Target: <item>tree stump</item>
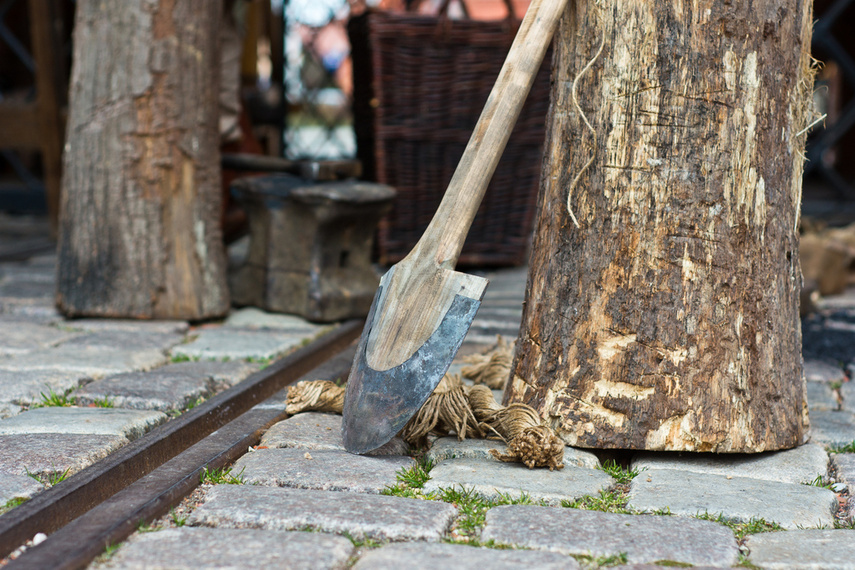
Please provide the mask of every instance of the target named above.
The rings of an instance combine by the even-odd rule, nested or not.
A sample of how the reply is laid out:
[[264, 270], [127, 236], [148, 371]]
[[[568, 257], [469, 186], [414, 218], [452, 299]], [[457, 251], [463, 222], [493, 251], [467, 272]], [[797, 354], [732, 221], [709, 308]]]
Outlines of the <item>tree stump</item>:
[[225, 257], [219, 221], [221, 201], [217, 113], [219, 66], [217, 31], [222, 3], [203, 0], [125, 0], [118, 2], [83, 0], [77, 3], [69, 116], [65, 154], [59, 239], [58, 306], [68, 316], [201, 319], [223, 315], [229, 308]]
[[[811, 4], [805, 0], [763, 0], [751, 3], [701, 1], [689, 4], [608, 0], [570, 3], [560, 26], [553, 66], [553, 90], [536, 227], [521, 331], [505, 401], [527, 402], [549, 420], [567, 444], [584, 447], [727, 452], [756, 452], [793, 447], [805, 441], [808, 424], [805, 385], [802, 372], [799, 308], [800, 276], [797, 232], [806, 127], [811, 121], [812, 72], [810, 65]], [[573, 82], [581, 72], [576, 89], [582, 117], [573, 99]]]

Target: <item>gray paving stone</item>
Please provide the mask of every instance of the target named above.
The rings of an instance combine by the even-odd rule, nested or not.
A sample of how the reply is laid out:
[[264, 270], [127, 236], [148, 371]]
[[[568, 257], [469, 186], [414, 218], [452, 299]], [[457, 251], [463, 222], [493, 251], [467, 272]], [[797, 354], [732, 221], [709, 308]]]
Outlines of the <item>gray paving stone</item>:
[[292, 334], [272, 332], [268, 330], [252, 330], [232, 328], [213, 328], [202, 330], [197, 338], [189, 343], [177, 346], [172, 351], [173, 356], [184, 356], [192, 358], [213, 359], [239, 359], [252, 358], [267, 359], [301, 345], [305, 339], [313, 335]]
[[129, 439], [116, 435], [90, 434], [37, 433], [33, 434], [0, 435], [0, 472], [21, 475], [25, 475], [28, 471], [46, 481], [49, 476], [66, 472], [71, 475], [114, 452], [127, 443]]
[[55, 267], [51, 266], [46, 266], [22, 264], [4, 264], [2, 270], [0, 270], [0, 279], [6, 282], [15, 281], [37, 281], [37, 282], [54, 284], [56, 279], [56, 274]]
[[155, 321], [120, 319], [105, 319], [83, 318], [79, 319], [66, 320], [64, 324], [69, 327], [89, 332], [110, 331], [120, 331], [171, 334], [186, 334], [189, 329], [187, 321]]
[[88, 384], [75, 393], [78, 405], [92, 404], [99, 400], [107, 399], [114, 407], [144, 410], [175, 411], [184, 409], [188, 404], [201, 398], [206, 398], [213, 394], [215, 388], [213, 379], [207, 376], [175, 371], [162, 367], [148, 372], [133, 372], [111, 376]]
[[190, 525], [285, 530], [310, 528], [335, 533], [348, 533], [357, 540], [368, 538], [379, 540], [411, 540], [438, 541], [449, 528], [458, 511], [448, 503], [389, 496], [265, 487], [248, 485], [218, 485], [209, 489], [204, 503], [191, 514], [188, 520]]
[[828, 383], [818, 382], [807, 382], [807, 399], [810, 411], [831, 411], [838, 410], [840, 406], [834, 391]]
[[102, 349], [111, 350], [118, 349], [149, 350], [166, 351], [179, 344], [184, 340], [184, 335], [179, 333], [167, 333], [132, 330], [115, 329], [98, 331], [81, 334], [62, 344], [63, 348], [74, 347], [80, 349]]
[[[505, 453], [507, 446], [503, 442], [496, 440], [468, 439], [461, 442], [455, 437], [441, 437], [435, 441], [426, 455], [427, 459], [437, 464], [445, 460], [458, 458], [481, 459], [495, 461], [488, 450], [494, 449]], [[597, 456], [592, 453], [580, 449], [569, 447], [565, 447], [564, 461], [565, 465], [572, 465], [594, 469], [601, 466]]]
[[491, 458], [490, 460], [464, 459], [445, 460], [430, 471], [431, 478], [424, 486], [424, 492], [435, 492], [442, 488], [471, 489], [488, 498], [498, 498], [500, 493], [514, 497], [518, 497], [525, 493], [536, 501], [543, 500], [550, 504], [559, 505], [562, 500], [573, 500], [586, 495], [594, 495], [616, 482], [604, 471], [567, 465], [561, 470], [550, 471], [546, 469], [530, 469], [519, 463], [504, 463]]
[[32, 278], [25, 278], [23, 275], [12, 279], [5, 279], [0, 285], [0, 302], [23, 303], [27, 303], [35, 301], [53, 301], [56, 291], [56, 286], [54, 282], [40, 280], [36, 277]]
[[438, 568], [445, 570], [469, 570], [475, 568], [488, 568], [492, 570], [517, 570], [525, 568], [535, 568], [545, 570], [567, 570], [580, 568], [579, 564], [569, 556], [551, 552], [524, 550], [501, 550], [486, 548], [480, 548], [459, 544], [415, 543], [400, 543], [386, 546], [366, 553], [353, 567], [357, 570], [398, 570], [402, 568], [417, 570], [434, 570]]
[[[342, 427], [342, 416], [334, 414], [311, 412], [305, 412], [293, 416], [274, 425], [263, 435], [260, 443], [260, 447], [277, 448], [295, 448], [321, 450], [332, 450], [345, 451], [341, 433]], [[369, 455], [405, 455], [409, 447], [399, 438], [395, 438], [388, 443]]]
[[649, 515], [626, 515], [583, 510], [522, 505], [497, 506], [488, 511], [485, 528], [481, 536], [482, 541], [493, 540], [497, 543], [575, 555], [610, 556], [625, 553], [629, 563], [669, 561], [698, 565], [733, 566], [738, 560], [737, 542], [728, 527], [708, 521]]
[[834, 411], [830, 412], [820, 411], [810, 411], [811, 435], [811, 441], [827, 445], [839, 446], [848, 444], [855, 441], [855, 413], [844, 411]]
[[0, 368], [7, 370], [52, 370], [83, 373], [93, 378], [98, 378], [113, 374], [153, 368], [165, 363], [167, 358], [163, 351], [154, 349], [128, 349], [84, 348], [73, 346], [60, 346], [55, 348], [39, 350], [0, 360]]
[[841, 367], [832, 365], [821, 361], [808, 359], [804, 361], [804, 371], [805, 379], [809, 382], [822, 382], [826, 383], [837, 382], [841, 382], [846, 378], [844, 371]]
[[0, 299], [0, 313], [4, 321], [25, 322], [32, 322], [45, 325], [52, 325], [62, 322], [62, 316], [58, 311], [51, 300], [36, 301], [24, 303]]
[[31, 477], [25, 475], [0, 472], [0, 510], [8, 502], [15, 499], [28, 499], [46, 488], [42, 484], [36, 481]]
[[838, 570], [855, 569], [855, 530], [844, 529], [828, 530], [797, 530], [785, 532], [775, 532], [752, 535], [747, 538], [746, 545], [749, 550], [748, 558], [751, 563], [768, 570]]
[[98, 565], [94, 568], [120, 568], [128, 570], [143, 570], [164, 569], [179, 570], [241, 568], [264, 569], [343, 569], [355, 548], [347, 538], [318, 533], [241, 529], [190, 528], [184, 527], [148, 533], [137, 533], [113, 555], [107, 564]]
[[837, 502], [835, 494], [827, 489], [811, 486], [739, 477], [728, 478], [722, 475], [697, 473], [664, 469], [644, 472], [633, 479], [630, 489], [628, 507], [640, 511], [652, 511], [668, 508], [673, 515], [692, 516], [705, 513], [716, 515], [720, 514], [729, 519], [747, 521], [752, 518], [762, 518], [769, 522], [775, 522], [788, 529], [833, 525]]
[[220, 390], [234, 386], [262, 368], [260, 364], [241, 360], [219, 361], [205, 360], [187, 361], [168, 364], [154, 370], [173, 371], [211, 377], [215, 384], [216, 389]]
[[855, 412], [855, 382], [850, 381], [841, 384], [839, 391], [842, 399], [842, 409], [851, 412]]
[[49, 395], [51, 391], [57, 394], [62, 394], [69, 390], [77, 388], [89, 376], [78, 372], [70, 372], [50, 370], [33, 370], [11, 371], [0, 369], [0, 400], [21, 405], [30, 405], [35, 402], [42, 402], [42, 394]]
[[8, 418], [16, 415], [22, 412], [23, 408], [15, 404], [8, 403], [4, 402], [0, 402], [0, 419]]
[[790, 450], [757, 454], [726, 454], [668, 453], [646, 452], [637, 454], [632, 461], [632, 468], [638, 468], [645, 476], [644, 470], [648, 471], [665, 469], [739, 477], [798, 484], [813, 482], [818, 476], [827, 477], [829, 460], [828, 455], [822, 446], [815, 444], [806, 444]]
[[39, 324], [23, 322], [8, 322], [0, 321], [0, 355], [6, 355], [23, 354], [38, 349], [51, 347], [80, 335], [80, 333], [62, 330], [58, 328]]
[[164, 413], [156, 411], [144, 411], [102, 408], [48, 407], [29, 410], [13, 417], [0, 421], [0, 435], [57, 433], [62, 434], [92, 434], [122, 436], [132, 441], [168, 419]]
[[836, 468], [837, 472], [837, 479], [850, 487], [850, 494], [855, 495], [855, 471], [855, 453], [831, 454], [832, 461]]
[[325, 325], [314, 324], [300, 317], [292, 315], [269, 313], [254, 307], [248, 307], [233, 311], [225, 321], [223, 326], [250, 329], [275, 329], [306, 334], [315, 334], [324, 329]]
[[354, 455], [346, 452], [330, 450], [280, 449], [259, 449], [242, 457], [234, 464], [233, 473], [242, 473], [248, 483], [265, 485], [363, 493], [378, 493], [388, 486], [393, 486], [397, 482], [396, 471], [410, 467], [413, 463], [412, 458], [397, 456], [373, 457]]

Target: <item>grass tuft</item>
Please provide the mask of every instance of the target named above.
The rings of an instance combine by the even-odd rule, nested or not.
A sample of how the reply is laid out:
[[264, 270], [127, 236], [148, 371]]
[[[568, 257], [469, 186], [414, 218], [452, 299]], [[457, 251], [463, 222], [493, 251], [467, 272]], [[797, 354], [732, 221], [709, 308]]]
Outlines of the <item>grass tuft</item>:
[[76, 404], [76, 399], [69, 394], [73, 391], [69, 389], [62, 393], [57, 393], [50, 389], [48, 393], [40, 392], [41, 402], [36, 402], [31, 405], [30, 409], [49, 407], [70, 407]]
[[52, 472], [45, 477], [29, 471], [29, 469], [25, 467], [25, 471], [26, 475], [43, 485], [48, 487], [52, 487], [65, 480], [70, 475], [70, 468], [62, 472]]
[[204, 467], [200, 475], [201, 483], [214, 485], [219, 484], [229, 484], [240, 485], [245, 483], [245, 479], [243, 476], [244, 468], [236, 476], [231, 474], [233, 467], [210, 470], [206, 467]]
[[95, 399], [93, 402], [94, 406], [100, 408], [115, 408], [113, 401], [110, 397], [105, 397], [101, 399]]
[[769, 522], [761, 518], [752, 518], [746, 522], [737, 521], [725, 518], [721, 513], [716, 515], [708, 513], [699, 514], [694, 517], [701, 520], [706, 520], [718, 523], [728, 527], [733, 531], [737, 540], [741, 540], [749, 535], [767, 532], [781, 531], [785, 529], [777, 523], [773, 522]]
[[0, 505], [0, 515], [4, 514], [9, 511], [19, 506], [27, 501], [29, 499], [19, 497], [8, 500], [4, 505]]
[[639, 475], [640, 470], [636, 468], [630, 470], [623, 467], [613, 460], [606, 460], [600, 468], [602, 470], [618, 481], [618, 484], [625, 485], [630, 483], [635, 477]]
[[188, 519], [188, 515], [181, 516], [177, 512], [174, 507], [170, 511], [170, 516], [173, 523], [176, 527], [184, 527]]
[[855, 440], [845, 445], [831, 446], [827, 449], [829, 453], [855, 453]]
[[627, 504], [628, 500], [624, 494], [615, 490], [601, 490], [598, 496], [587, 495], [572, 501], [563, 500], [561, 503], [562, 507], [622, 514], [634, 514], [631, 510], [627, 508]]
[[605, 567], [617, 566], [627, 564], [628, 558], [627, 553], [620, 553], [616, 555], [600, 556], [596, 557], [589, 555], [572, 555], [585, 569], [593, 569]]

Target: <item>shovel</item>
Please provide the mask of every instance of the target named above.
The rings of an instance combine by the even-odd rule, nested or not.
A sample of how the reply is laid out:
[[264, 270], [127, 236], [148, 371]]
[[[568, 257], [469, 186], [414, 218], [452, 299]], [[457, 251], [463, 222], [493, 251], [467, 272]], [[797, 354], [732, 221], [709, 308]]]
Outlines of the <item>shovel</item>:
[[567, 0], [533, 0], [530, 5], [473, 133], [437, 211], [414, 249], [382, 277], [362, 334], [347, 384], [343, 415], [343, 439], [345, 447], [350, 453], [367, 453], [390, 441], [422, 406], [448, 369], [462, 342], [480, 305], [488, 281], [481, 277], [453, 271], [468, 231], [545, 54]]

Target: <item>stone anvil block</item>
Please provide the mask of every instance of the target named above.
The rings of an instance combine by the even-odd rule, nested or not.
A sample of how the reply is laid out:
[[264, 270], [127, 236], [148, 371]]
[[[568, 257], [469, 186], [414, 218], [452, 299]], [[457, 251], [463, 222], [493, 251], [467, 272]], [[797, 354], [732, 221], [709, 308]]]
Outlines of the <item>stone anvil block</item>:
[[236, 179], [231, 186], [232, 193], [247, 212], [250, 229], [249, 251], [245, 263], [231, 273], [229, 279], [233, 302], [239, 305], [252, 305], [266, 310], [300, 315], [312, 321], [327, 322], [366, 316], [379, 283], [379, 276], [371, 264], [373, 238], [377, 223], [391, 206], [395, 191], [387, 185], [356, 181], [316, 182], [285, 174]]

